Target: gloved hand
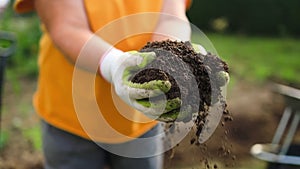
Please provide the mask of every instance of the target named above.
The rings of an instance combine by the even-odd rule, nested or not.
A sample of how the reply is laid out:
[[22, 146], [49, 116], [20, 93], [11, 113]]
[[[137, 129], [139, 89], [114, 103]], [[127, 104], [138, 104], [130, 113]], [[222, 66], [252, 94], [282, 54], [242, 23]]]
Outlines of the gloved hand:
[[[178, 121], [187, 120], [191, 120], [191, 115], [197, 112], [191, 112], [191, 108], [190, 107], [186, 107], [188, 108], [179, 111], [177, 108], [177, 110], [162, 114], [163, 115], [160, 115], [158, 119], [161, 121], [163, 121], [168, 122], [177, 120]], [[229, 75], [228, 73], [224, 71], [221, 71], [216, 73], [218, 83], [220, 86], [218, 87], [223, 87], [227, 85], [229, 82]], [[195, 51], [203, 55], [207, 55], [208, 54], [205, 48], [202, 46], [201, 45], [192, 43], [192, 46]], [[216, 99], [212, 98], [214, 105]]]
[[[220, 87], [222, 87], [228, 84], [229, 83], [230, 77], [228, 73], [224, 71], [221, 71], [217, 73], [217, 76], [219, 80], [218, 80], [220, 84]], [[206, 49], [202, 46], [198, 44], [194, 44], [194, 42], [192, 45], [194, 49], [197, 53], [199, 53], [203, 55], [207, 55], [207, 53]]]
[[153, 102], [152, 103], [151, 98], [152, 98], [165, 93], [169, 91], [171, 87], [171, 83], [168, 81], [159, 80], [155, 80], [141, 84], [139, 83], [134, 83], [128, 80], [133, 74], [133, 73], [145, 67], [145, 66], [156, 58], [156, 54], [153, 52], [136, 52], [138, 51], [123, 52], [114, 48], [108, 52], [100, 62], [100, 71], [103, 77], [114, 86], [117, 95], [125, 102], [134, 108], [145, 114], [147, 116], [153, 119], [157, 119], [161, 114], [171, 111], [181, 106], [181, 100], [178, 98], [170, 100], [165, 100]]

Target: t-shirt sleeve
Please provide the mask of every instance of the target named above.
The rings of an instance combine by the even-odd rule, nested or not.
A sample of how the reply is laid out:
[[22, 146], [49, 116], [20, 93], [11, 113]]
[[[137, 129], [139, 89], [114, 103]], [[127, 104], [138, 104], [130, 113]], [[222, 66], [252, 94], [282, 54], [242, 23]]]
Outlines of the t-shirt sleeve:
[[186, 10], [189, 10], [192, 4], [192, 0], [186, 0]]
[[18, 13], [23, 13], [30, 12], [34, 10], [34, 0], [16, 0], [14, 3], [14, 10]]

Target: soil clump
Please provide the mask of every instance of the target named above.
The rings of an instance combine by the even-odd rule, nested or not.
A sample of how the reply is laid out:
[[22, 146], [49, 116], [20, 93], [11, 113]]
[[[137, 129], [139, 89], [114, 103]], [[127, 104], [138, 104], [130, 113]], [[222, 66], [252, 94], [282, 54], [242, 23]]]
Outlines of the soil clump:
[[[166, 40], [164, 41], [148, 42], [139, 52], [156, 52], [157, 58], [141, 70], [135, 73], [130, 80], [136, 83], [141, 83], [148, 82], [152, 80], [169, 80], [171, 83], [171, 88], [165, 95], [166, 99], [180, 98], [182, 102], [181, 107], [168, 113], [178, 115], [178, 120], [187, 121], [191, 120], [193, 113], [184, 114], [184, 118], [177, 114], [180, 112], [196, 112], [196, 122], [199, 127], [197, 134], [198, 136], [201, 132], [201, 125], [203, 127], [209, 106], [219, 101], [223, 104], [224, 114], [228, 114], [226, 102], [221, 93], [221, 86], [224, 85], [224, 79], [220, 79], [219, 72], [223, 71], [228, 73], [228, 64], [222, 60], [217, 56], [208, 52], [205, 56], [195, 51], [191, 43], [189, 42], [183, 42]], [[157, 97], [158, 100], [162, 98]]]
[[[218, 102], [220, 102], [223, 113], [223, 118], [221, 123], [224, 128], [225, 123], [233, 120], [231, 113], [226, 109], [228, 108], [224, 97], [223, 99], [221, 87], [225, 84], [224, 79], [220, 78], [219, 72], [224, 72], [229, 73], [229, 69], [227, 63], [219, 58], [219, 57], [209, 52], [205, 55], [199, 53], [194, 50], [193, 45], [189, 42], [183, 42], [167, 40], [166, 41], [154, 42], [148, 42], [139, 52], [155, 52], [157, 58], [141, 70], [135, 73], [130, 79], [133, 82], [141, 84], [153, 80], [169, 80], [171, 83], [171, 88], [165, 95], [166, 99], [180, 98], [182, 102], [181, 107], [166, 114], [176, 114], [177, 118], [176, 121], [189, 121], [192, 119], [195, 121], [196, 135], [189, 140], [191, 145], [197, 145], [201, 147], [206, 147], [206, 144], [200, 145], [198, 141], [198, 138], [202, 131], [209, 111], [209, 107]], [[232, 155], [228, 147], [222, 144], [219, 150], [219, 155], [231, 156]], [[178, 112], [196, 112], [186, 114], [182, 117]], [[208, 159], [206, 159], [206, 167], [209, 168]], [[217, 164], [214, 164], [210, 167], [218, 168]], [[157, 100], [161, 99], [158, 95]], [[227, 137], [226, 131], [224, 136]], [[207, 151], [207, 147], [203, 149]]]

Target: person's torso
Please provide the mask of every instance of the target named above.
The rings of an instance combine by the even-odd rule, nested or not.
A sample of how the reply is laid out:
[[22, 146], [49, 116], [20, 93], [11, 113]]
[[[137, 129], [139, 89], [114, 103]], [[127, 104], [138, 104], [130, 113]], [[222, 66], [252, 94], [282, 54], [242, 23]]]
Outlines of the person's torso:
[[[38, 63], [40, 69], [38, 83], [38, 87], [34, 97], [34, 105], [39, 115], [46, 121], [57, 127], [83, 137], [103, 142], [115, 143], [122, 142], [141, 135], [154, 126], [156, 122], [148, 119], [139, 112], [135, 111], [119, 99], [113, 92], [112, 86], [94, 72], [94, 73], [78, 69], [74, 70], [74, 65], [68, 61], [54, 45], [48, 33], [44, 31], [40, 43], [40, 50]], [[159, 12], [162, 7], [162, 0], [85, 0], [86, 13], [90, 24], [91, 30], [100, 37], [114, 45], [118, 48], [125, 51], [134, 50], [138, 50], [150, 40], [151, 36], [151, 32], [155, 27], [158, 15], [152, 12]], [[79, 77], [80, 80], [74, 81], [74, 76]], [[67, 40], [68, 37], [61, 37]]]

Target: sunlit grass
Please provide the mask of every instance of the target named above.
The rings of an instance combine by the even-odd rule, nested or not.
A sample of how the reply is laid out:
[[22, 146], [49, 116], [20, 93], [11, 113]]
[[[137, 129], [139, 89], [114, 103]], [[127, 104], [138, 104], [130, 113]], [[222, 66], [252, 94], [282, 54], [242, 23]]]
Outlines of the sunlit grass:
[[227, 61], [232, 72], [235, 75], [242, 79], [252, 80], [259, 81], [263, 81], [269, 78], [277, 78], [286, 81], [296, 83], [300, 83], [300, 79], [298, 74], [300, 71], [300, 39], [282, 38], [253, 37], [249, 36], [231, 35], [208, 34], [207, 36], [214, 46], [221, 57]]

